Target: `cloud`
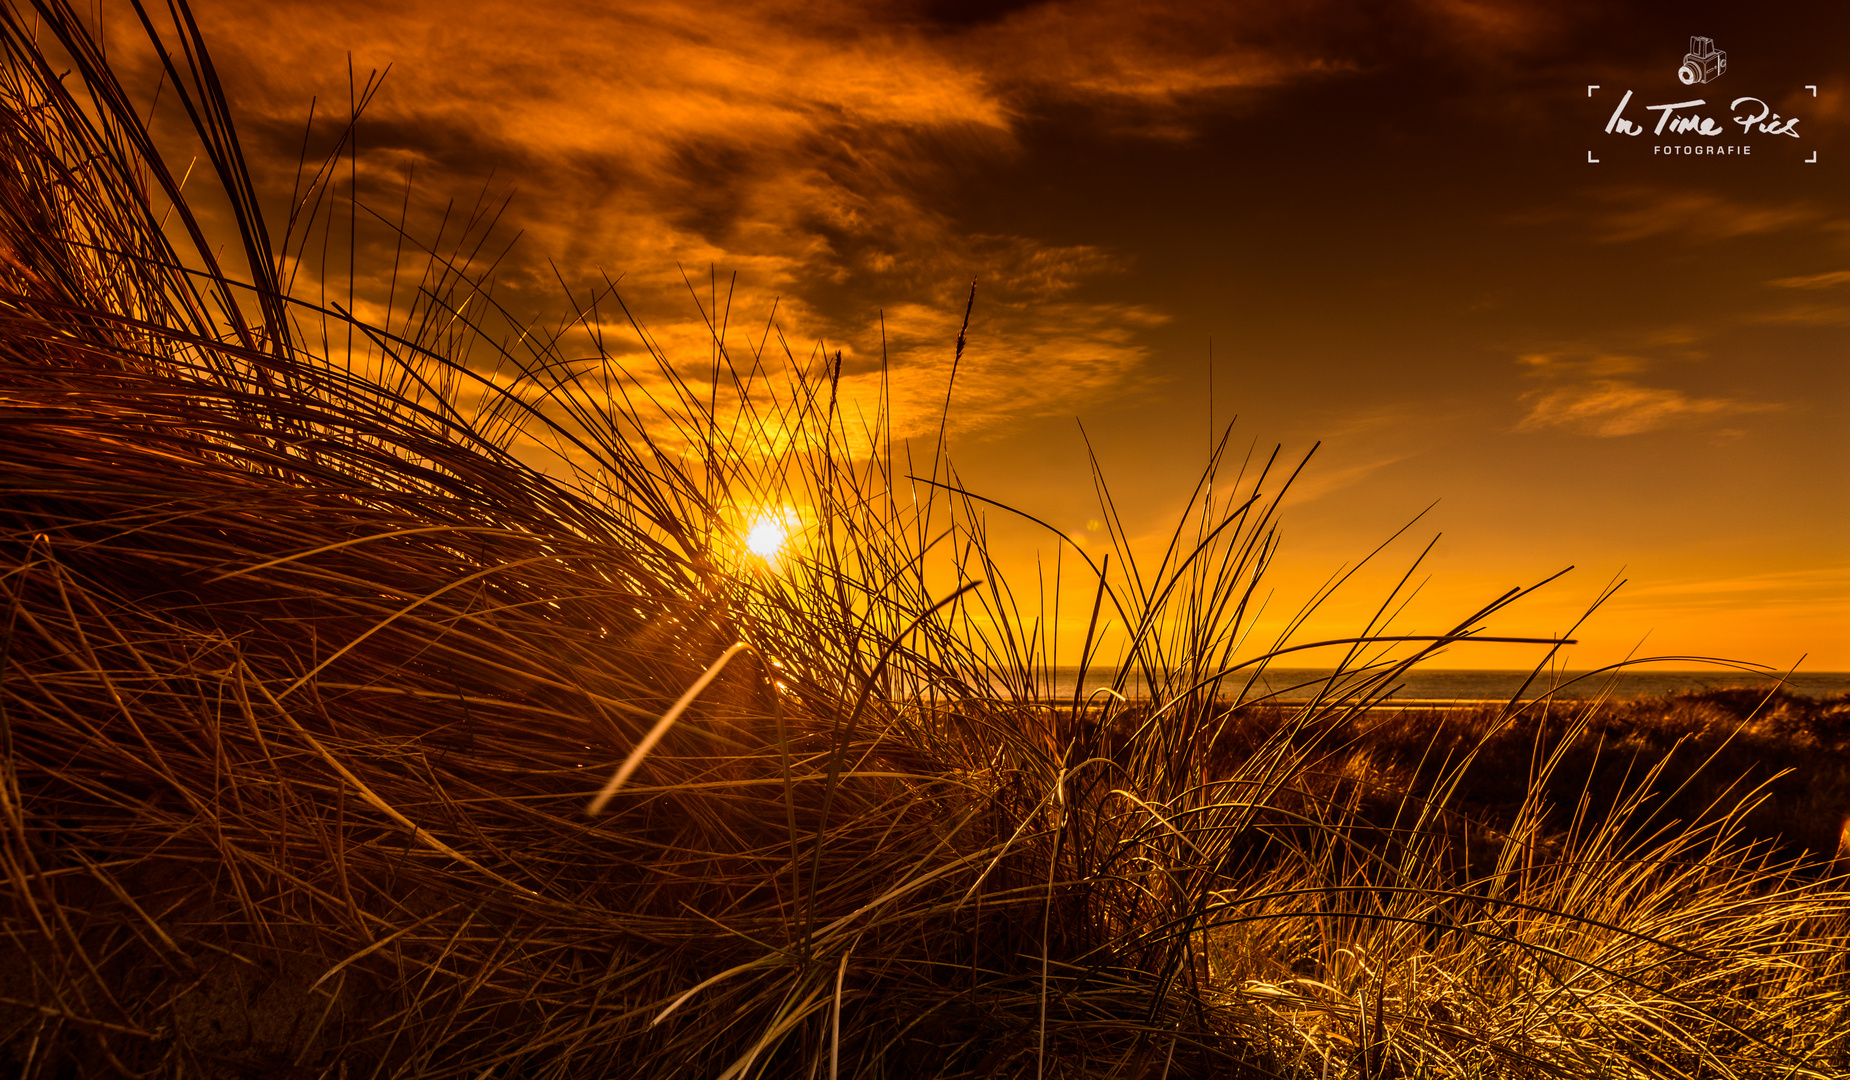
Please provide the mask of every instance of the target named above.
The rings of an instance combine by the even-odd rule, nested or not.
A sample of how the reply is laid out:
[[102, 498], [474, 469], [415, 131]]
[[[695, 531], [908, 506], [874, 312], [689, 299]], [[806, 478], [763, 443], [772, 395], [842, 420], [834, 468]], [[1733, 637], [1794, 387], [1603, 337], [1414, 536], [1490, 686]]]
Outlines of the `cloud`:
[[1850, 304], [1798, 304], [1756, 314], [1748, 321], [1765, 324], [1800, 326], [1823, 326], [1850, 325]]
[[[969, 282], [981, 283], [951, 428], [992, 426], [1023, 412], [1075, 410], [1102, 394], [1139, 386], [1148, 354], [1140, 336], [1167, 317], [1147, 306], [1078, 300], [1082, 287], [1128, 269], [1124, 257], [1098, 247], [968, 230], [943, 208], [966, 168], [1006, 163], [1015, 153], [1023, 85], [1072, 79], [1089, 94], [1155, 98], [1232, 85], [1270, 85], [1307, 66], [1254, 48], [1227, 52], [1192, 46], [1187, 26], [1082, 4], [1035, 5], [1004, 26], [950, 32], [852, 2], [803, 5], [613, 3], [556, 5], [412, 3], [389, 5], [282, 0], [259, 6], [203, 0], [196, 4], [240, 120], [255, 171], [273, 204], [293, 188], [310, 96], [320, 96], [310, 166], [346, 122], [348, 53], [357, 72], [393, 68], [359, 126], [359, 198], [394, 220], [406, 199], [410, 235], [430, 238], [446, 227], [448, 249], [476, 191], [511, 196], [500, 231], [521, 241], [496, 270], [496, 297], [520, 314], [555, 311], [603, 287], [606, 273], [664, 350], [706, 362], [712, 333], [686, 282], [693, 277], [701, 307], [721, 307], [734, 270], [739, 276], [733, 326], [760, 338], [772, 313], [801, 365], [814, 342], [844, 353], [844, 386], [858, 388], [885, 356], [895, 406], [936, 416]], [[398, 237], [377, 224], [361, 241], [359, 289], [382, 308]], [[1072, 50], [1029, 49], [1036, 33], [1058, 23]], [[343, 221], [326, 276], [344, 283]], [[311, 290], [320, 266], [312, 244], [298, 267]], [[631, 333], [605, 339], [623, 354], [642, 349]], [[344, 162], [334, 192], [346, 195]], [[1035, 51], [1040, 65], [1015, 63]]]
[[1632, 435], [1665, 428], [1699, 418], [1778, 410], [1779, 405], [1722, 398], [1693, 397], [1674, 389], [1649, 387], [1621, 379], [1602, 379], [1590, 385], [1528, 392], [1522, 396], [1529, 409], [1516, 428], [1526, 433], [1555, 427], [1601, 437]]
[[1810, 275], [1775, 279], [1767, 283], [1772, 286], [1785, 288], [1808, 289], [1822, 289], [1845, 285], [1850, 285], [1850, 270], [1841, 270]]
[[1282, 501], [1282, 506], [1293, 507], [1308, 504], [1335, 493], [1359, 485], [1381, 470], [1415, 456], [1413, 452], [1388, 453], [1366, 460], [1339, 464], [1333, 467], [1319, 467], [1300, 474]]
[[[967, 37], [960, 45], [1004, 91], [1073, 99], [1108, 99], [1164, 105], [1207, 94], [1272, 87], [1303, 79], [1356, 68], [1354, 60], [1329, 53], [1330, 35], [1306, 35], [1303, 23], [1287, 13], [1252, 5], [1219, 3], [1125, 5], [1104, 0], [1037, 4], [1022, 8], [985, 35]], [[1311, 3], [1310, 9], [1334, 7]]]
[[1381, 402], [1366, 408], [1350, 408], [1319, 414], [1305, 424], [1306, 430], [1314, 430], [1321, 445], [1311, 467], [1298, 475], [1284, 501], [1285, 506], [1305, 505], [1366, 482], [1382, 470], [1418, 457], [1433, 448], [1429, 433], [1462, 416], [1464, 410], [1457, 399], [1424, 399], [1418, 401]]
[[1580, 355], [1557, 353], [1533, 353], [1520, 356], [1517, 361], [1532, 373], [1560, 377], [1613, 376], [1633, 374], [1644, 370], [1650, 364], [1645, 358], [1630, 355], [1597, 353], [1592, 355]]
[[1743, 594], [1785, 595], [1795, 600], [1822, 601], [1840, 605], [1850, 599], [1850, 564], [1754, 573], [1721, 578], [1696, 578], [1630, 586], [1627, 591], [1631, 596], [1675, 598], [1686, 597], [1725, 603], [1727, 597]]
[[1441, 27], [1477, 52], [1526, 52], [1547, 41], [1562, 25], [1561, 7], [1500, 0], [1423, 0], [1421, 5]]
[[1595, 205], [1589, 217], [1596, 239], [1610, 243], [1627, 243], [1660, 236], [1681, 239], [1690, 243], [1708, 243], [1823, 224], [1829, 217], [1823, 209], [1803, 199], [1779, 203], [1754, 203], [1713, 192], [1638, 185], [1600, 189], [1587, 193]]
[[[1649, 358], [1588, 348], [1522, 354], [1517, 360], [1527, 376], [1548, 384], [1521, 394], [1526, 412], [1515, 429], [1527, 433], [1554, 428], [1601, 437], [1618, 437], [1691, 424], [1710, 418], [1781, 410], [1778, 404], [1731, 398], [1695, 396], [1676, 389], [1645, 385], [1638, 380], [1653, 366]], [[1688, 345], [1684, 334], [1657, 335], [1668, 343]]]
[[[882, 362], [896, 411], [919, 407], [935, 422], [968, 282], [981, 283], [950, 427], [977, 431], [1028, 413], [1070, 411], [1150, 383], [1148, 333], [1168, 317], [1154, 306], [1093, 301], [1093, 286], [1132, 268], [1119, 251], [967, 228], [953, 208], [969, 172], [1005, 168], [1023, 153], [1022, 131], [1052, 104], [1079, 109], [1100, 127], [1134, 138], [1187, 139], [1239, 101], [1297, 84], [1403, 62], [1406, 43], [1428, 39], [1476, 56], [1532, 47], [1558, 19], [1528, 0], [1435, 0], [1393, 17], [1326, 0], [1299, 5], [1061, 0], [976, 7], [957, 3], [664, 3], [647, 0], [553, 3], [315, 0], [196, 0], [195, 7], [243, 129], [244, 144], [268, 203], [278, 208], [295, 186], [310, 96], [320, 118], [308, 137], [310, 173], [344, 127], [352, 72], [392, 68], [361, 122], [353, 177], [360, 200], [394, 221], [404, 205], [408, 233], [464, 254], [484, 230], [478, 209], [508, 198], [499, 231], [521, 241], [495, 268], [495, 296], [521, 319], [558, 311], [603, 288], [607, 274], [662, 348], [687, 357], [689, 378], [705, 365], [713, 332], [699, 307], [721, 308], [736, 270], [733, 328], [774, 319], [801, 365], [816, 342], [843, 354], [844, 385], [858, 390]], [[360, 214], [358, 299], [385, 309], [399, 237]], [[297, 263], [304, 289], [345, 281], [344, 227], [323, 267], [311, 242]], [[616, 330], [604, 344], [632, 358], [643, 348], [616, 317], [601, 315]], [[344, 164], [322, 212], [352, 193]], [[109, 0], [118, 27], [136, 24], [118, 0]]]
[[[1850, 307], [1842, 303], [1815, 302], [1795, 304], [1758, 315], [1753, 321], [1774, 324], [1823, 326], [1850, 324]], [[1772, 280], [1766, 283], [1773, 287], [1814, 291], [1850, 285], [1850, 269], [1808, 275], [1787, 277]]]
[[1128, 4], [1115, 0], [1053, 0], [1043, 3], [1007, 4], [1008, 14], [955, 39], [957, 51], [984, 71], [995, 91], [1026, 115], [1046, 101], [1082, 104], [1113, 134], [1180, 140], [1193, 137], [1217, 108], [1248, 101], [1261, 92], [1404, 64], [1411, 55], [1444, 57], [1446, 62], [1496, 63], [1556, 41], [1571, 20], [1559, 6], [1524, 0], [1425, 0], [1388, 11], [1332, 0], [1307, 0], [1292, 4], [1257, 4], [1232, 0], [1193, 0]]

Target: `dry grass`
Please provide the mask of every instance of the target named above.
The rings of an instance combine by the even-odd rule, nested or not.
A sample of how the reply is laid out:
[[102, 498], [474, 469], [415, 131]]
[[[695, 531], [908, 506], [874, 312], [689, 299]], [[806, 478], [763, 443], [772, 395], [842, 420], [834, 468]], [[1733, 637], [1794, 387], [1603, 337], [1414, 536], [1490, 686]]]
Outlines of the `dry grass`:
[[[1649, 727], [1608, 708], [1555, 720], [1482, 716], [1438, 739], [1362, 733], [1366, 704], [1421, 655], [1476, 630], [1509, 596], [1388, 663], [1369, 650], [1316, 706], [1250, 719], [1216, 704], [1275, 540], [1273, 469], [1201, 493], [1160, 566], [1087, 567], [1080, 588], [1135, 635], [1123, 667], [1156, 688], [1146, 707], [1048, 700], [1050, 645], [988, 561], [982, 513], [941, 460], [897, 466], [878, 429], [858, 442], [834, 403], [835, 371], [767, 351], [679, 365], [656, 353], [649, 383], [624, 378], [608, 351], [570, 352], [617, 297], [571, 298], [576, 323], [512, 332], [463, 254], [481, 235], [411, 250], [403, 303], [377, 327], [293, 295], [281, 271], [328, 234], [332, 169], [312, 178], [274, 249], [237, 150], [226, 105], [185, 19], [164, 34], [208, 154], [187, 191], [216, 175], [244, 254], [238, 275], [224, 268], [131, 103], [67, 6], [46, 1], [33, 19], [6, 7], [0, 174], [0, 867], [6, 875], [0, 1024], [9, 1074], [402, 1077], [758, 1076], [1829, 1077], [1849, 1070], [1846, 894], [1744, 835], [1759, 810], [1733, 796], [1674, 825], [1650, 797], [1668, 775], [1647, 752], [1639, 783], [1578, 779], [1587, 740]], [[774, 574], [742, 551], [739, 514], [783, 503], [811, 508], [804, 549]], [[559, 480], [522, 463], [522, 439], [560, 446], [580, 470]], [[636, 767], [598, 815], [587, 803], [624, 761]], [[706, 673], [714, 679], [670, 725], [660, 721]]]

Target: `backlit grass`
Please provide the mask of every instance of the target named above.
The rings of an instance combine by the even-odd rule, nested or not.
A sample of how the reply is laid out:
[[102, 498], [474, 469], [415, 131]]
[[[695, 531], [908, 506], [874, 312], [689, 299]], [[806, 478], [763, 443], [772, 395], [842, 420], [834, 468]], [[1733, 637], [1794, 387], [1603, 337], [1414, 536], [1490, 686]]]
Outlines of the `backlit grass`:
[[[887, 438], [890, 417], [845, 417], [834, 366], [765, 347], [619, 366], [600, 328], [632, 320], [615, 290], [561, 300], [575, 316], [551, 328], [511, 320], [468, 258], [481, 233], [403, 239], [396, 300], [375, 326], [294, 278], [329, 234], [337, 170], [309, 164], [287, 220], [266, 224], [223, 98], [188, 19], [158, 27], [205, 154], [184, 189], [75, 12], [51, 2], [7, 8], [0, 116], [0, 867], [6, 875], [0, 1025], [10, 1075], [398, 1077], [1835, 1077], [1850, 1071], [1850, 915], [1827, 849], [1843, 807], [1844, 712], [1731, 705], [1677, 740], [1678, 708], [1543, 705], [1437, 719], [1372, 710], [1407, 666], [1482, 629], [1515, 595], [1422, 634], [1359, 626], [1323, 699], [1299, 706], [1235, 705], [1269, 647], [1246, 643], [1292, 465], [1213, 469], [1159, 559], [1062, 557], [1059, 583], [1096, 612], [1081, 641], [1087, 662], [1152, 688], [1148, 700], [1054, 698], [1048, 596], [1012, 590], [984, 544], [988, 504], [928, 445], [921, 461]], [[1811, 748], [1797, 787], [1728, 750], [1754, 741]], [[1125, 628], [1124, 655], [1100, 656], [1105, 622]]]

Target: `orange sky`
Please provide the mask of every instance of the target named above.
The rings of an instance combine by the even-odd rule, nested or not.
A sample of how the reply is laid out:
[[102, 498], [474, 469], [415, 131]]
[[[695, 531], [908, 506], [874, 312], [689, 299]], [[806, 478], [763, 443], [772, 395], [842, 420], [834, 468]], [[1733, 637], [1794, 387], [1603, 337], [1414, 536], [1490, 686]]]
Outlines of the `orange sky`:
[[[666, 348], [707, 356], [707, 331], [677, 266], [724, 291], [736, 271], [731, 326], [756, 339], [771, 314], [800, 357], [813, 342], [842, 350], [848, 396], [875, 392], [883, 324], [902, 434], [933, 434], [970, 279], [980, 286], [950, 419], [952, 455], [969, 487], [1101, 544], [1080, 419], [1134, 535], [1165, 538], [1203, 462], [1211, 423], [1239, 417], [1232, 441], [1298, 455], [1324, 441], [1286, 515], [1285, 547], [1272, 577], [1281, 611], [1438, 500], [1324, 627], [1353, 626], [1434, 533], [1444, 533], [1403, 631], [1436, 628], [1514, 585], [1579, 568], [1492, 625], [1496, 634], [1559, 632], [1616, 575], [1630, 582], [1583, 631], [1574, 667], [1641, 653], [1718, 655], [1813, 670], [1850, 670], [1850, 185], [1844, 4], [1428, 1], [1403, 5], [1200, 3], [367, 3], [201, 0], [196, 5], [262, 184], [280, 212], [293, 182], [310, 98], [345, 117], [349, 72], [392, 68], [360, 128], [359, 197], [395, 217], [410, 169], [409, 221], [433, 235], [445, 205], [510, 196], [499, 234], [520, 237], [497, 271], [497, 295], [515, 311], [560, 317], [563, 285], [586, 291], [606, 273]], [[1654, 135], [1649, 105], [1698, 99], [1723, 135]], [[1711, 84], [1682, 86], [1676, 73], [1693, 33], [1713, 37], [1729, 65]], [[1748, 95], [1797, 123], [1797, 138], [1742, 129], [1729, 103]], [[357, 299], [382, 300], [389, 254], [375, 229]], [[1439, 666], [1520, 666], [1533, 650], [1454, 650]], [[1007, 559], [1027, 571], [1050, 539], [998, 525]], [[1627, 89], [1642, 137], [1604, 130]], [[1748, 153], [1666, 156], [1655, 148], [1736, 144]], [[311, 154], [324, 153], [336, 127], [324, 121], [310, 136]]]

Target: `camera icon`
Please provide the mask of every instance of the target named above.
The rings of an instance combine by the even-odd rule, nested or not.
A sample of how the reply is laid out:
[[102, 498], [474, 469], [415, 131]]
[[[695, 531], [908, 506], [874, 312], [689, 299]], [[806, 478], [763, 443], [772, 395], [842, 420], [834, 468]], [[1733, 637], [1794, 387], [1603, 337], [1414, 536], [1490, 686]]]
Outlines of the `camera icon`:
[[1727, 68], [1727, 54], [1715, 48], [1713, 38], [1692, 36], [1690, 40], [1690, 52], [1685, 56], [1677, 74], [1680, 82], [1686, 86], [1709, 82], [1723, 75]]

